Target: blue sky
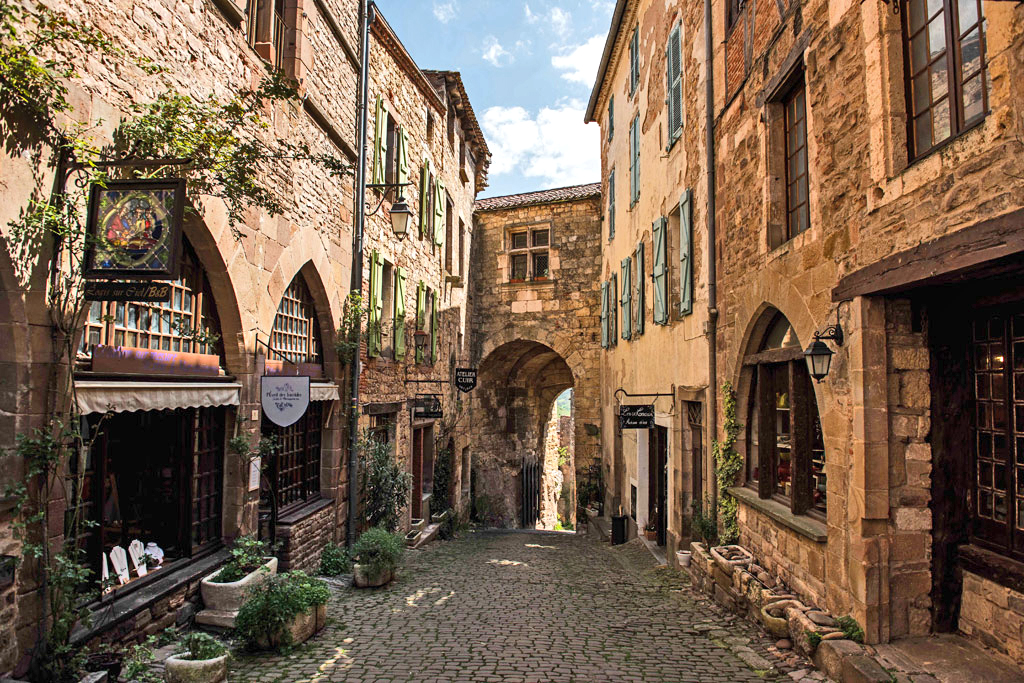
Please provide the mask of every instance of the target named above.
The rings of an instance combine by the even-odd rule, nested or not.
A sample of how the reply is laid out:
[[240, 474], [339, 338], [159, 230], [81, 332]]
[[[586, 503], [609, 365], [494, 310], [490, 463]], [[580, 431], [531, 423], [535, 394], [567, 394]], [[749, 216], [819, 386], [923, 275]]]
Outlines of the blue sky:
[[472, 104], [492, 152], [488, 187], [480, 196], [496, 196], [600, 180], [599, 131], [597, 124], [584, 125], [583, 118], [610, 22], [615, 0], [376, 0], [379, 8], [421, 68], [460, 70]]

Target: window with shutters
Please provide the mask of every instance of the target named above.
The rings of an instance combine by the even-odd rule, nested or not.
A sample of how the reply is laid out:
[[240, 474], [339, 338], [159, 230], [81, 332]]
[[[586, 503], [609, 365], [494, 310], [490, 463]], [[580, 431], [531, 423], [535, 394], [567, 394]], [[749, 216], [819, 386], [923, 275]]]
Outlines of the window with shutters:
[[608, 182], [608, 240], [613, 239], [615, 235], [615, 172], [614, 169], [609, 173]]
[[445, 242], [447, 209], [448, 207], [446, 188], [439, 176], [434, 178], [433, 215], [433, 236], [432, 251], [436, 248], [442, 248]]
[[602, 348], [607, 348], [611, 345], [609, 321], [610, 313], [610, 305], [609, 282], [605, 281], [601, 283], [601, 309], [600, 316], [601, 338], [601, 344]]
[[376, 101], [374, 119], [373, 159], [371, 180], [372, 184], [382, 184], [387, 182], [388, 138], [388, 116], [382, 96], [378, 95]]
[[454, 211], [451, 196], [446, 191], [445, 196], [445, 204], [446, 208], [445, 215], [445, 268], [448, 273], [452, 273], [454, 261], [453, 246]]
[[645, 290], [646, 284], [645, 261], [645, 246], [642, 240], [637, 243], [633, 258], [635, 266], [635, 271], [632, 276], [633, 282], [634, 322], [633, 327], [635, 336], [644, 334], [645, 328], [645, 308], [646, 304]]
[[404, 269], [400, 267], [394, 267], [394, 275], [392, 316], [393, 322], [393, 339], [394, 359], [399, 360], [404, 359], [409, 338], [407, 329], [405, 295], [406, 291], [406, 274]]
[[981, 0], [903, 0], [903, 34], [908, 124], [909, 152], [911, 159], [919, 158], [983, 120], [988, 111], [987, 92], [987, 68], [985, 56], [985, 21]]
[[607, 138], [610, 142], [614, 136], [614, 97], [610, 97], [608, 107], [607, 132]]
[[382, 349], [380, 354], [386, 358], [394, 358], [394, 333], [393, 329], [395, 324], [394, 307], [394, 266], [384, 259], [382, 269], [381, 285], [382, 291], [381, 324]]
[[791, 239], [809, 228], [809, 197], [806, 98], [804, 83], [802, 79], [784, 99], [785, 166], [787, 239]]
[[367, 310], [367, 353], [369, 357], [376, 357], [381, 355], [383, 348], [383, 341], [385, 336], [383, 326], [383, 312], [384, 308], [383, 291], [383, 260], [380, 254], [375, 249], [370, 255], [370, 265]]
[[440, 316], [438, 297], [437, 292], [428, 288], [427, 293], [428, 311], [430, 336], [429, 363], [434, 364], [438, 357], [440, 338]]
[[747, 485], [756, 489], [760, 498], [774, 498], [787, 505], [794, 514], [809, 514], [824, 520], [827, 509], [827, 486], [823, 438], [814, 391], [799, 341], [787, 319], [777, 311], [768, 324], [757, 352], [743, 360], [752, 373], [750, 411], [747, 421]]
[[609, 315], [610, 343], [613, 345], [617, 344], [618, 330], [619, 323], [618, 318], [618, 306], [616, 305], [619, 291], [618, 282], [618, 275], [613, 272], [610, 279], [609, 286]]
[[634, 94], [640, 81], [639, 66], [639, 32], [638, 27], [635, 27], [632, 33], [629, 47], [630, 85], [630, 96]]
[[669, 300], [668, 235], [668, 221], [664, 218], [657, 218], [652, 225], [652, 255], [653, 261], [652, 274], [653, 306], [653, 323], [660, 325], [667, 325], [669, 321]]
[[[417, 335], [421, 335], [428, 334], [428, 314], [427, 289], [423, 281], [419, 281], [417, 287], [415, 328]], [[416, 363], [422, 363], [426, 358], [420, 343], [416, 343], [415, 338], [414, 357]]]
[[632, 326], [631, 324], [633, 316], [632, 307], [632, 286], [631, 282], [632, 274], [632, 257], [626, 257], [621, 264], [621, 273], [622, 281], [620, 305], [621, 305], [621, 334], [623, 339], [628, 340], [632, 338]]
[[398, 127], [395, 120], [389, 111], [387, 112], [385, 124], [386, 128], [386, 136], [385, 183], [393, 183], [397, 182], [397, 160], [399, 143], [398, 142]]
[[637, 114], [633, 119], [630, 125], [630, 194], [631, 199], [630, 204], [631, 208], [638, 201], [640, 193], [640, 132], [639, 115]]
[[678, 212], [678, 235], [677, 244], [679, 272], [678, 283], [678, 311], [681, 316], [689, 315], [693, 312], [694, 284], [694, 244], [692, 212], [692, 193], [691, 189], [686, 189], [680, 199]]
[[516, 229], [509, 231], [506, 242], [507, 246], [506, 250], [509, 267], [509, 282], [544, 281], [550, 280], [550, 228], [545, 226]]
[[682, 103], [682, 66], [681, 43], [681, 23], [677, 23], [670, 34], [666, 54], [668, 129], [668, 148], [672, 147], [681, 135], [683, 122]]
[[435, 191], [434, 180], [429, 159], [424, 159], [421, 168], [419, 186], [419, 237], [433, 240], [433, 231], [434, 209]]

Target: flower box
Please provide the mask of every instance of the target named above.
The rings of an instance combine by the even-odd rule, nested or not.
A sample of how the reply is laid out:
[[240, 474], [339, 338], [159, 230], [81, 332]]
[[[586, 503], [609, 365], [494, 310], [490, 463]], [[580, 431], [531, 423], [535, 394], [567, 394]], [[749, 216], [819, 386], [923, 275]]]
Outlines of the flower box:
[[220, 569], [201, 580], [201, 594], [205, 608], [195, 616], [198, 624], [226, 628], [235, 628], [235, 618], [245, 599], [247, 593], [251, 588], [277, 572], [278, 562], [277, 557], [268, 557], [263, 565], [238, 581], [232, 582], [220, 583], [213, 580], [221, 570]]

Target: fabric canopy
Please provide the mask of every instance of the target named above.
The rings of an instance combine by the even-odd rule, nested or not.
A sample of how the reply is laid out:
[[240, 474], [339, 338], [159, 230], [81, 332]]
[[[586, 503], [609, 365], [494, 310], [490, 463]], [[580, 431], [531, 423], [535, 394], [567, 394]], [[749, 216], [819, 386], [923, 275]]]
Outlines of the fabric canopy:
[[339, 387], [336, 384], [330, 383], [310, 383], [310, 401], [331, 401], [340, 399]]
[[77, 381], [75, 385], [78, 405], [82, 414], [112, 412], [127, 412], [232, 405], [239, 405], [241, 384], [229, 383], [100, 381]]

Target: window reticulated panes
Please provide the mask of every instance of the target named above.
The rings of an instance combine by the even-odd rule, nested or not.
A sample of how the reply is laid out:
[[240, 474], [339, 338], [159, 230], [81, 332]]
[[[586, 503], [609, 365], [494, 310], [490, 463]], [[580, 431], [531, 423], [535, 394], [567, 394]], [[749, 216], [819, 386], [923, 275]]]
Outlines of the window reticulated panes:
[[908, 133], [911, 158], [919, 157], [983, 119], [988, 109], [985, 52], [985, 21], [980, 0], [904, 0], [903, 29], [908, 110]]
[[222, 357], [220, 338], [220, 328], [215, 305], [205, 274], [193, 250], [185, 239], [184, 244], [181, 277], [171, 284], [172, 291], [170, 301], [162, 303], [113, 302], [91, 302], [79, 347], [79, 356], [84, 359], [91, 355], [93, 347], [98, 344], [116, 347], [218, 355]]
[[809, 228], [809, 202], [806, 112], [806, 101], [805, 88], [802, 80], [784, 100], [785, 154], [786, 201], [788, 238], [791, 239]]
[[768, 326], [758, 352], [745, 361], [752, 375], [750, 409], [747, 420], [746, 479], [747, 485], [757, 489], [761, 498], [775, 498], [784, 503], [796, 514], [811, 513], [823, 519], [827, 509], [827, 485], [824, 442], [814, 392], [798, 339], [784, 316], [777, 314]]
[[292, 363], [322, 363], [322, 356], [318, 323], [311, 295], [301, 275], [297, 275], [283, 295], [274, 321], [270, 344], [273, 359], [286, 359]]
[[508, 238], [509, 274], [510, 281], [519, 282], [530, 280], [541, 281], [550, 279], [550, 228], [544, 227], [519, 230], [510, 233]]
[[279, 427], [264, 417], [262, 428], [262, 437], [275, 439], [277, 449], [271, 460], [271, 480], [276, 482], [276, 493], [279, 512], [305, 503], [320, 496], [321, 442], [322, 434], [323, 402], [314, 401], [309, 403], [306, 413], [295, 423], [287, 427]]

